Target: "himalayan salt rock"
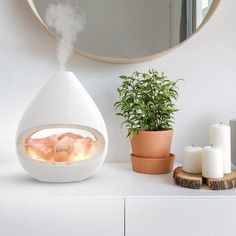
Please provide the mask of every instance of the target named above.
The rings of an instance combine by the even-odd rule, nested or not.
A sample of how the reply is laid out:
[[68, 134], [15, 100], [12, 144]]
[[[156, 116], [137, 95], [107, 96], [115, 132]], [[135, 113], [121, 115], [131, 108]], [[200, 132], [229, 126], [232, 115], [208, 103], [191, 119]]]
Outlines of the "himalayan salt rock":
[[93, 142], [91, 138], [87, 137], [81, 139], [77, 139], [74, 143], [74, 147], [75, 149], [73, 155], [78, 158], [82, 159], [86, 158], [87, 154], [88, 155], [93, 144]]
[[59, 141], [58, 138], [63, 134], [60, 133], [58, 134], [54, 134], [47, 137], [51, 139], [52, 139], [55, 144]]
[[53, 157], [54, 151], [54, 144], [51, 139], [47, 137], [48, 138], [31, 139], [27, 139], [25, 143], [26, 148], [26, 152], [27, 152], [29, 156], [36, 158], [41, 158], [48, 161], [49, 160]]
[[65, 133], [59, 136], [58, 139], [59, 141], [65, 137], [67, 137], [73, 139], [73, 141], [78, 140], [76, 139], [81, 139], [84, 137], [78, 134], [76, 134], [69, 132], [71, 133]]
[[94, 153], [92, 149], [93, 145], [93, 140], [88, 137], [84, 137], [78, 134], [68, 132], [66, 133], [59, 133], [51, 135], [45, 138], [35, 139], [30, 138], [26, 140], [26, 150], [29, 156], [35, 159], [42, 159], [46, 161], [57, 162], [61, 162], [76, 161], [86, 159]]
[[65, 162], [70, 160], [70, 157], [74, 150], [73, 139], [72, 139], [67, 136], [63, 137], [65, 138], [60, 139], [60, 141], [57, 141], [59, 142], [55, 144], [54, 151], [54, 161], [59, 162]]

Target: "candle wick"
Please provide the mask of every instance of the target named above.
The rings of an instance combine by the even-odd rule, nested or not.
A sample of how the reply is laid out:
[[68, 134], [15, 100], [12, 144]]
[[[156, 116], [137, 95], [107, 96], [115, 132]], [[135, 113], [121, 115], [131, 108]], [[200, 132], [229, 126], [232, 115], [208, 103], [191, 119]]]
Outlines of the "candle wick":
[[212, 149], [213, 147], [212, 143], [211, 145], [210, 145]]
[[190, 146], [195, 147], [195, 145], [193, 144]]
[[222, 125], [222, 122], [220, 122], [220, 125]]

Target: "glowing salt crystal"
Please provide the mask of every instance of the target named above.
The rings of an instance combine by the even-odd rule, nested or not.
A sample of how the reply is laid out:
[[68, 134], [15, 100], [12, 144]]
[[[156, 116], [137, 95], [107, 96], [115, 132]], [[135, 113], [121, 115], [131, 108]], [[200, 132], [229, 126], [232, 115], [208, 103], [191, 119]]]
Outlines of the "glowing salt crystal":
[[81, 139], [84, 137], [78, 134], [70, 133], [63, 133], [65, 134], [61, 134], [58, 138], [58, 140], [60, 140], [65, 137], [67, 137], [73, 139], [74, 142], [76, 139]]
[[70, 157], [74, 150], [73, 139], [72, 139], [67, 136], [64, 136], [59, 142], [55, 144], [54, 151], [54, 161], [59, 162], [65, 162], [70, 160]]
[[60, 134], [54, 134], [47, 137], [52, 139], [54, 143], [57, 143], [58, 142], [58, 138], [63, 134], [59, 133]]
[[26, 140], [26, 151], [30, 157], [36, 160], [39, 160], [55, 162], [64, 162], [84, 160], [90, 158], [94, 154], [96, 149], [92, 139], [88, 137], [84, 137], [78, 134], [72, 133], [60, 133], [58, 134], [54, 134], [49, 136], [45, 138], [41, 138], [37, 139], [30, 138]]
[[91, 138], [87, 137], [84, 138], [80, 139], [77, 139], [74, 143], [75, 150], [73, 154], [73, 155], [78, 157], [80, 159], [85, 159], [87, 158], [83, 158], [87, 156], [92, 146], [92, 142], [93, 143]]
[[26, 142], [26, 151], [34, 156], [36, 156], [45, 160], [49, 160], [53, 157], [54, 151], [54, 144], [51, 139], [47, 137], [48, 138], [31, 139], [27, 139]]

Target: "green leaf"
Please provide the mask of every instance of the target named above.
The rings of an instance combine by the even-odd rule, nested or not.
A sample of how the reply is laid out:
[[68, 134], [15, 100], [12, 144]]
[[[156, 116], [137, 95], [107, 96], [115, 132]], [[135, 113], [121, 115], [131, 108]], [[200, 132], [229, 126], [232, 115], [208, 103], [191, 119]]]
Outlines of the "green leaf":
[[120, 86], [117, 90], [120, 99], [114, 104], [118, 116], [122, 116], [125, 120], [121, 123], [129, 129], [128, 136], [131, 137], [137, 133], [140, 129], [153, 131], [158, 130], [165, 130], [171, 128], [173, 123], [173, 114], [178, 111], [174, 103], [178, 97], [178, 90], [177, 83], [184, 80], [182, 78], [175, 81], [168, 80], [164, 72], [158, 72], [157, 70], [149, 68], [148, 74], [136, 71], [130, 76], [123, 75], [119, 77], [122, 81]]

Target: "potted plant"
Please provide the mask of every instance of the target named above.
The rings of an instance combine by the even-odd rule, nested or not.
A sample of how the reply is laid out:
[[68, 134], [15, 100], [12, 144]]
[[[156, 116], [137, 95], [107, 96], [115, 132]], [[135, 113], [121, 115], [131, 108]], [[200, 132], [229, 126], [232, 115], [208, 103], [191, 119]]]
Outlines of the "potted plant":
[[136, 71], [130, 76], [123, 76], [118, 77], [123, 81], [117, 90], [119, 95], [119, 100], [113, 105], [118, 111], [117, 115], [122, 116], [125, 120], [121, 123], [128, 128], [128, 137], [130, 138], [132, 150], [131, 158], [133, 170], [142, 173], [157, 174], [168, 173], [172, 171], [175, 156], [170, 153], [173, 133], [172, 124], [173, 126], [173, 116], [176, 111], [178, 111], [174, 103], [178, 96], [178, 89], [177, 84], [180, 79], [173, 81], [168, 80], [164, 72], [160, 73], [154, 69], [150, 69], [148, 73], [141, 73]]

